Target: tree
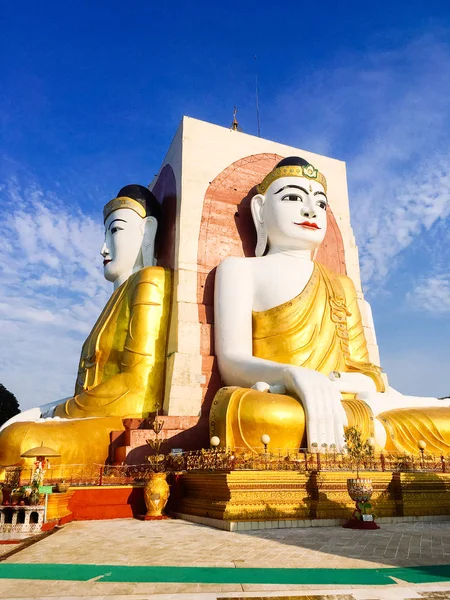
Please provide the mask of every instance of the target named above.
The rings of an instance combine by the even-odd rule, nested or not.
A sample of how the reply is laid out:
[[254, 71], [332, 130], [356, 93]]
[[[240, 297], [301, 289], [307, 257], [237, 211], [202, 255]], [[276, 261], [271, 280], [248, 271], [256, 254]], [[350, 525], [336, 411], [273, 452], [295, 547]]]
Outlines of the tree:
[[356, 465], [357, 479], [359, 478], [359, 471], [363, 463], [364, 459], [371, 456], [373, 451], [370, 441], [372, 440], [363, 441], [362, 433], [358, 427], [354, 426], [348, 426], [344, 428], [344, 436], [349, 456]]
[[4, 385], [0, 384], [0, 426], [8, 420], [20, 412], [19, 404], [15, 396], [12, 392], [8, 391]]

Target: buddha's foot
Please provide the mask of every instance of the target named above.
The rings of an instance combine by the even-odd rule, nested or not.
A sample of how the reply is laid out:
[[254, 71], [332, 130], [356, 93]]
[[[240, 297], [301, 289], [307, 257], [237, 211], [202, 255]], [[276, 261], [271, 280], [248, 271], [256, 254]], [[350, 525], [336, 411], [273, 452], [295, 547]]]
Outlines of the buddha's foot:
[[24, 464], [26, 460], [20, 457], [25, 452], [35, 447], [43, 445], [57, 451], [61, 456], [50, 460], [52, 466], [61, 465], [104, 464], [108, 457], [111, 431], [124, 430], [121, 417], [107, 417], [105, 418], [96, 418], [72, 420], [50, 419], [31, 422], [15, 422], [0, 432], [0, 466], [11, 466]]
[[[210, 413], [210, 434], [220, 438], [220, 446], [247, 452], [261, 452], [263, 445], [260, 438], [264, 434], [269, 435], [271, 450], [294, 450], [307, 447], [306, 430], [306, 415], [300, 400], [287, 395], [276, 394], [238, 387], [224, 387], [219, 390], [214, 398]], [[342, 403], [346, 413], [349, 425], [358, 425], [362, 433], [363, 439], [374, 437], [373, 415], [369, 407], [362, 401], [356, 399], [354, 394], [342, 394]]]
[[[376, 417], [385, 427], [387, 434], [386, 450], [390, 452], [418, 454], [420, 448], [424, 449], [426, 454], [449, 456], [450, 452], [450, 407], [443, 406], [441, 407], [405, 408], [395, 409], [381, 413]], [[426, 445], [419, 446], [419, 442]]]
[[305, 415], [301, 402], [289, 396], [277, 394], [265, 393], [250, 389], [235, 387], [225, 387], [218, 391], [213, 401], [210, 414], [210, 434], [218, 436], [221, 441], [221, 446], [244, 451], [260, 452], [263, 447], [261, 436], [267, 433], [270, 437], [270, 447], [274, 449], [293, 450], [302, 447], [306, 447], [306, 436]]

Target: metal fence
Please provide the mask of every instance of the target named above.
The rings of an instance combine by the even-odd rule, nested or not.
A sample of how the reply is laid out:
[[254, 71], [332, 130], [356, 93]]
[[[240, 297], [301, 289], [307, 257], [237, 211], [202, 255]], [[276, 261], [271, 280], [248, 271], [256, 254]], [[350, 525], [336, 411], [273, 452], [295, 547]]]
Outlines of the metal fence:
[[[192, 451], [175, 454], [158, 454], [148, 457], [148, 463], [137, 465], [104, 465], [94, 464], [72, 465], [58, 465], [45, 471], [44, 485], [54, 485], [63, 482], [72, 486], [92, 485], [99, 486], [126, 485], [143, 483], [152, 472], [185, 472], [194, 471], [217, 472], [240, 470], [259, 470], [311, 472], [316, 471], [355, 471], [357, 467], [362, 471], [380, 472], [384, 471], [399, 472], [450, 472], [450, 456], [445, 457], [426, 454], [415, 456], [404, 454], [376, 454], [367, 457], [358, 464], [348, 455], [336, 453], [312, 453], [305, 450], [270, 452], [264, 452], [257, 454], [237, 450], [231, 451], [219, 449]], [[5, 483], [14, 487], [31, 484], [33, 468], [7, 467], [6, 472]]]

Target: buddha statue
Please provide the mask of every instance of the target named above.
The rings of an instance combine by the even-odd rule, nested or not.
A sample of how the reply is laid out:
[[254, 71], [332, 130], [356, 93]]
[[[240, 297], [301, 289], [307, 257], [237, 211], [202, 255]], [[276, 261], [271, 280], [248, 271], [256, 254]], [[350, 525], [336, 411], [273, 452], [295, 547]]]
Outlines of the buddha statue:
[[162, 406], [171, 279], [170, 271], [154, 265], [154, 251], [160, 205], [152, 193], [145, 186], [129, 185], [121, 189], [118, 196], [104, 206], [105, 241], [101, 250], [105, 278], [113, 283], [114, 291], [83, 345], [73, 397], [48, 404], [19, 414], [4, 425], [0, 433], [0, 466], [21, 464], [21, 454], [29, 448], [43, 443], [61, 453], [60, 464], [102, 464], [107, 460], [111, 431], [123, 429], [122, 418], [127, 417], [145, 417]]
[[253, 452], [262, 448], [261, 435], [269, 434], [272, 448], [295, 449], [308, 447], [320, 451], [341, 451], [344, 446], [344, 426], [357, 424], [366, 439], [374, 438], [377, 448], [395, 452], [418, 452], [418, 440], [426, 441], [428, 452], [447, 454], [450, 450], [450, 401], [404, 396], [386, 384], [380, 367], [370, 362], [355, 286], [349, 277], [337, 274], [311, 258], [324, 238], [327, 225], [327, 186], [325, 176], [302, 158], [290, 157], [283, 160], [264, 178], [251, 202], [251, 212], [257, 232], [256, 257], [228, 257], [218, 266], [215, 282], [215, 349], [221, 376], [227, 387], [218, 391], [213, 401], [210, 416], [210, 432], [221, 440], [221, 445]]

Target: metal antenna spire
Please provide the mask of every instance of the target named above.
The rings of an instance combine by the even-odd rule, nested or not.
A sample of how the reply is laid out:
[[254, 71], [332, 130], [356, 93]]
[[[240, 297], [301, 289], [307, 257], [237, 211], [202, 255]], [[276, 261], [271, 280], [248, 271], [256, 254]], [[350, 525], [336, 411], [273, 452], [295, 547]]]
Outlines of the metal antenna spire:
[[233, 121], [231, 127], [232, 130], [235, 131], [240, 131], [241, 129], [239, 126], [236, 116], [238, 110], [236, 106], [234, 106], [233, 113]]
[[[260, 126], [259, 107], [258, 86], [258, 75], [257, 68], [256, 66], [255, 79], [255, 91], [256, 107], [257, 127], [258, 133], [258, 137], [261, 137]], [[255, 61], [257, 61], [257, 57], [255, 54], [254, 57]]]

